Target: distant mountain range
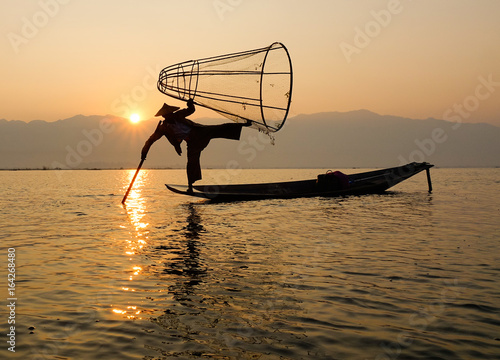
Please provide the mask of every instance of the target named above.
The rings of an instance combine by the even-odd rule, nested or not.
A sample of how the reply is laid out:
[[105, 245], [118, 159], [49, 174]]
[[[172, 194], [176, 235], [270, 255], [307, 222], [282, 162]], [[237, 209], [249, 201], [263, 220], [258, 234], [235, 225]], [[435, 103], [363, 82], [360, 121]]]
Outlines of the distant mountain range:
[[[202, 154], [202, 167], [207, 168], [313, 168], [326, 169], [360, 167], [370, 168], [395, 166], [412, 161], [426, 161], [441, 167], [500, 167], [500, 127], [487, 124], [463, 124], [434, 119], [417, 120], [391, 116], [382, 116], [365, 110], [343, 113], [335, 112], [300, 115], [288, 119], [286, 125], [275, 135], [275, 146], [271, 145], [269, 137], [252, 129], [243, 129], [241, 141], [214, 140]], [[135, 168], [140, 160], [140, 151], [144, 143], [156, 126], [157, 120], [147, 120], [133, 126], [128, 119], [110, 116], [78, 116], [50, 123], [37, 120], [29, 122], [0, 120], [0, 169], [51, 168], [77, 169], [84, 168]], [[185, 168], [185, 154], [180, 158], [166, 139], [160, 139], [151, 149], [144, 167]], [[225, 122], [221, 119], [196, 119], [201, 123]]]

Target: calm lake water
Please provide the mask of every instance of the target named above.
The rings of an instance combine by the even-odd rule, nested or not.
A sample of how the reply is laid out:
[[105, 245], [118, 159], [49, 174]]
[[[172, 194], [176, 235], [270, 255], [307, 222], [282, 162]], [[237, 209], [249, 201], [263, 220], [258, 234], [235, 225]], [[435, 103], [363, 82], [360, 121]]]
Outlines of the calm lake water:
[[[430, 169], [435, 192], [429, 195], [424, 171], [382, 195], [261, 201], [214, 204], [168, 192], [163, 183], [185, 184], [184, 170], [142, 170], [125, 208], [120, 203], [134, 171], [0, 171], [0, 253], [3, 259], [0, 319], [1, 359], [412, 359], [500, 359], [500, 169], [437, 169]], [[237, 174], [216, 170], [204, 170], [205, 182], [260, 182], [312, 178], [324, 170], [244, 170]], [[9, 351], [9, 338], [8, 249], [15, 249], [15, 353]], [[362, 170], [344, 170], [351, 174]]]

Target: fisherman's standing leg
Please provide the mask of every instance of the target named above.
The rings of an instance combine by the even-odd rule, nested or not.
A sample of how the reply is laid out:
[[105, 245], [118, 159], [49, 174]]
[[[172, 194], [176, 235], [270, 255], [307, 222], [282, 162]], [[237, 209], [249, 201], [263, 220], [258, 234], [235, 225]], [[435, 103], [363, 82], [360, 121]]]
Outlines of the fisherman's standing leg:
[[191, 192], [193, 191], [192, 188], [193, 183], [202, 178], [200, 160], [201, 151], [196, 151], [192, 150], [190, 151], [188, 146], [187, 163], [187, 168], [186, 166], [188, 181], [188, 187], [189, 185], [188, 191]]
[[204, 148], [208, 145], [210, 139], [203, 136], [195, 136], [199, 134], [191, 134], [190, 138], [187, 142], [187, 166], [186, 166], [188, 181], [188, 191], [192, 193], [192, 186], [195, 181], [203, 179], [202, 178], [200, 159], [201, 153]]

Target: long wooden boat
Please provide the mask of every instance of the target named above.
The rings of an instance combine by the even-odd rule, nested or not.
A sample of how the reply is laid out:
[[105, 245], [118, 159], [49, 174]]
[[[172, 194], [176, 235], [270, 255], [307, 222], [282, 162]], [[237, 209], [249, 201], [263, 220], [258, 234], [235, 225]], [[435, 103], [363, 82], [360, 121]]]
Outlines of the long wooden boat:
[[214, 185], [195, 185], [192, 192], [188, 192], [188, 187], [183, 185], [166, 185], [168, 189], [175, 193], [203, 198], [215, 201], [234, 201], [279, 198], [285, 199], [289, 198], [310, 197], [320, 196], [327, 197], [381, 193], [401, 182], [421, 172], [426, 170], [429, 189], [430, 193], [432, 189], [429, 170], [433, 165], [426, 163], [418, 163], [414, 162], [403, 166], [347, 175], [337, 171], [318, 175], [317, 179], [269, 183]]

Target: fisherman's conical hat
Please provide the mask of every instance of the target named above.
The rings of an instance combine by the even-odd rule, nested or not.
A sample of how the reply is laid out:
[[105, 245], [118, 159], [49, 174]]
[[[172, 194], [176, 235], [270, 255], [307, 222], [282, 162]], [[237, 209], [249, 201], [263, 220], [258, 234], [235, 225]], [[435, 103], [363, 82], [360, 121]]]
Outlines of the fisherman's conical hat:
[[175, 106], [171, 106], [165, 103], [164, 104], [161, 109], [157, 112], [155, 116], [165, 116], [176, 111], [180, 109], [180, 108]]

